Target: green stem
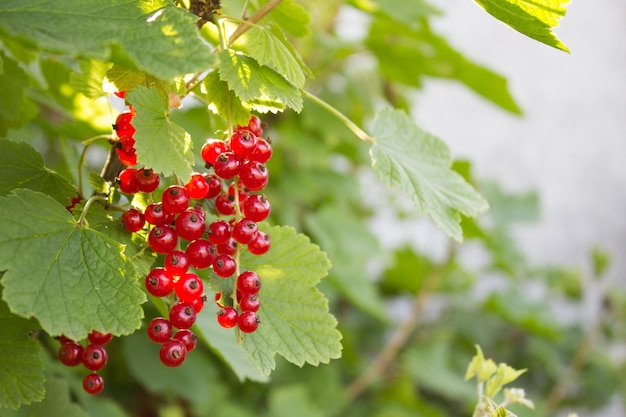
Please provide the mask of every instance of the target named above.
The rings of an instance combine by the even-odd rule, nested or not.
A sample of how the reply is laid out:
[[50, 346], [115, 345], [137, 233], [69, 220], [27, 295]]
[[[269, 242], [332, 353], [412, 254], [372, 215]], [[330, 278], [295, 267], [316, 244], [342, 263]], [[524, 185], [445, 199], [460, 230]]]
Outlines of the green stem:
[[353, 122], [346, 116], [338, 110], [320, 98], [302, 89], [301, 92], [304, 96], [313, 101], [328, 111], [340, 120], [361, 140], [365, 142], [372, 143], [376, 141]]
[[79, 158], [78, 167], [78, 191], [79, 195], [82, 195], [83, 187], [83, 181], [82, 168], [85, 163], [86, 153], [89, 147], [98, 141], [102, 139], [110, 139], [110, 135], [104, 134], [87, 139], [82, 142], [85, 145], [83, 149]]
[[107, 199], [106, 197], [98, 195], [94, 195], [88, 199], [85, 205], [77, 222], [78, 225], [82, 225], [84, 222], [88, 211], [90, 207], [93, 203], [94, 201], [99, 200], [106, 201]]

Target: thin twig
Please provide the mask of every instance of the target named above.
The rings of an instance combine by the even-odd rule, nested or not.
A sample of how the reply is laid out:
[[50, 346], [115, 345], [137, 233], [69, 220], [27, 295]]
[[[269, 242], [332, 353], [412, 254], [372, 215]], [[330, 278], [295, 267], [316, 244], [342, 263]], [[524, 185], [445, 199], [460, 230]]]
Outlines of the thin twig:
[[270, 11], [280, 4], [282, 0], [271, 0], [257, 11], [254, 15], [249, 18], [246, 22], [242, 23], [228, 39], [228, 45], [232, 45], [237, 39], [251, 28], [253, 24], [257, 22], [267, 15]]

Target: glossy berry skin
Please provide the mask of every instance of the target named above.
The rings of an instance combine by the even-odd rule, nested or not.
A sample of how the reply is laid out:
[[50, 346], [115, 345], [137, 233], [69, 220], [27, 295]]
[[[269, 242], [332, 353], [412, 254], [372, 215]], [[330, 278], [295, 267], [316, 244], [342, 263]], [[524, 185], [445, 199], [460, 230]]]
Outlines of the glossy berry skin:
[[173, 250], [176, 246], [178, 241], [178, 237], [176, 232], [174, 228], [164, 225], [159, 226], [155, 226], [150, 232], [148, 236], [148, 243], [152, 249], [156, 252], [161, 254], [165, 254]]
[[221, 327], [226, 328], [231, 328], [237, 325], [238, 320], [239, 316], [237, 310], [231, 307], [224, 307], [219, 310], [217, 314], [217, 320]]
[[173, 326], [179, 329], [187, 329], [192, 326], [195, 322], [196, 318], [196, 312], [192, 305], [184, 302], [180, 302], [172, 306], [169, 313], [169, 319]]
[[227, 242], [230, 239], [232, 227], [227, 221], [223, 220], [215, 220], [208, 226], [207, 234], [209, 241], [215, 244], [219, 244]]
[[213, 165], [214, 170], [216, 175], [220, 178], [225, 179], [231, 179], [238, 175], [240, 167], [240, 163], [238, 157], [231, 151], [220, 153]]
[[259, 298], [257, 294], [247, 294], [242, 296], [239, 302], [239, 306], [243, 312], [247, 311], [251, 311], [256, 312], [260, 309], [260, 302]]
[[262, 255], [268, 252], [270, 248], [271, 244], [270, 236], [263, 232], [257, 232], [257, 233], [248, 244], [248, 249], [252, 254], [257, 255]]
[[248, 197], [242, 204], [242, 209], [245, 216], [251, 220], [256, 222], [260, 222], [266, 219], [269, 215], [271, 211], [271, 206], [269, 202], [265, 196], [257, 194], [253, 194]]
[[136, 232], [142, 229], [145, 223], [145, 218], [143, 214], [138, 209], [134, 208], [130, 208], [123, 213], [120, 219], [121, 225], [129, 232]]
[[205, 198], [210, 188], [209, 184], [206, 177], [202, 174], [198, 173], [193, 173], [190, 178], [190, 180], [186, 183], [184, 187], [188, 193], [191, 199], [200, 199]]
[[178, 331], [173, 338], [183, 342], [188, 353], [196, 347], [197, 343], [197, 337], [192, 331], [187, 329], [183, 329]]
[[104, 386], [104, 381], [102, 377], [96, 373], [92, 373], [85, 376], [82, 382], [83, 390], [89, 394], [94, 395], [99, 394], [103, 390]]
[[[190, 303], [192, 303], [194, 299], [200, 298], [203, 293], [204, 289], [202, 280], [195, 274], [191, 273], [188, 273], [181, 276], [175, 284], [174, 290], [180, 301]], [[194, 310], [198, 311], [194, 307]]]
[[252, 294], [257, 294], [261, 287], [261, 281], [259, 277], [255, 272], [251, 271], [244, 271], [237, 277], [236, 286], [239, 293], [243, 295]]
[[204, 174], [206, 180], [209, 186], [206, 196], [204, 197], [210, 199], [217, 197], [221, 193], [222, 189], [222, 184], [220, 178], [215, 175]]
[[221, 194], [216, 197], [215, 203], [215, 208], [218, 213], [222, 215], [229, 216], [235, 214], [236, 209], [235, 208], [235, 203], [234, 196], [227, 194]]
[[83, 347], [78, 343], [73, 341], [69, 341], [62, 344], [58, 352], [58, 357], [61, 362], [62, 363], [67, 366], [75, 366], [79, 365], [82, 361]]
[[149, 223], [153, 225], [167, 225], [171, 224], [174, 220], [176, 214], [167, 212], [163, 208], [162, 203], [158, 202], [159, 203], [152, 203], [147, 206], [144, 213], [145, 220]]
[[159, 356], [162, 363], [166, 366], [171, 367], [175, 367], [179, 366], [183, 363], [186, 358], [187, 350], [183, 341], [175, 339], [171, 339], [162, 344], [159, 352]]
[[172, 213], [181, 213], [188, 208], [190, 199], [189, 195], [183, 186], [176, 185], [172, 185], [167, 188], [163, 193], [161, 201], [162, 201], [162, 205], [165, 211]]
[[167, 254], [164, 261], [164, 265], [167, 272], [174, 276], [178, 276], [182, 275], [186, 273], [190, 265], [189, 257], [186, 253], [178, 250], [173, 250]]
[[133, 166], [138, 163], [136, 153], [132, 143], [126, 142], [128, 143], [121, 143], [121, 148], [116, 148], [115, 150], [121, 163], [126, 166]]
[[121, 192], [127, 194], [133, 194], [139, 191], [138, 185], [136, 180], [136, 176], [137, 170], [133, 168], [126, 168], [118, 175], [119, 187]]
[[201, 149], [201, 157], [206, 163], [213, 166], [217, 158], [220, 154], [231, 150], [227, 143], [221, 140], [215, 139], [208, 139]]
[[263, 132], [262, 123], [259, 117], [255, 115], [252, 115], [249, 120], [247, 125], [245, 126], [237, 126], [235, 129], [236, 131], [244, 129], [246, 129], [250, 131], [256, 135], [258, 137], [262, 136]]
[[239, 243], [244, 244], [248, 244], [250, 241], [258, 231], [258, 224], [247, 218], [243, 218], [236, 222], [232, 229], [232, 237]]
[[249, 158], [255, 150], [257, 146], [257, 136], [249, 130], [245, 129], [236, 130], [230, 139], [230, 147], [236, 156], [241, 160]]
[[215, 274], [223, 278], [226, 278], [231, 276], [235, 273], [236, 269], [236, 262], [232, 256], [227, 254], [219, 254], [215, 259], [212, 265], [214, 270]]
[[160, 178], [158, 174], [154, 173], [152, 169], [141, 168], [137, 171], [136, 176], [139, 191], [149, 193], [155, 191], [158, 187], [160, 183]]
[[217, 248], [209, 241], [205, 239], [198, 239], [189, 243], [186, 249], [186, 253], [189, 259], [191, 266], [198, 269], [205, 269], [212, 265], [213, 261], [217, 255]]
[[108, 358], [107, 353], [103, 346], [95, 344], [90, 344], [83, 349], [82, 362], [85, 367], [90, 370], [95, 371], [102, 369], [106, 365]]
[[119, 138], [126, 137], [131, 137], [135, 134], [135, 129], [131, 123], [133, 116], [131, 112], [123, 112], [118, 115], [115, 122], [115, 129], [116, 133]]
[[260, 319], [256, 313], [252, 311], [246, 311], [239, 315], [238, 324], [239, 330], [245, 333], [251, 333], [257, 330], [260, 323]]
[[93, 331], [88, 334], [88, 339], [91, 344], [105, 345], [111, 341], [113, 337], [114, 336], [110, 333], [106, 333], [100, 332], [96, 330], [91, 330]]
[[174, 287], [174, 283], [171, 275], [165, 268], [157, 267], [151, 270], [148, 274], [145, 279], [145, 286], [148, 292], [152, 295], [156, 297], [164, 297], [169, 295], [172, 291]]
[[253, 161], [248, 161], [242, 165], [239, 171], [240, 180], [247, 189], [251, 191], [259, 191], [266, 187], [268, 183], [269, 175], [268, 171], [265, 165], [259, 162]]
[[177, 216], [175, 223], [175, 228], [179, 237], [189, 241], [195, 240], [201, 237], [205, 230], [206, 226], [204, 219], [196, 209], [189, 208]]
[[270, 143], [264, 139], [259, 137], [257, 141], [257, 146], [255, 150], [252, 154], [249, 159], [255, 161], [262, 163], [266, 163], [271, 157], [273, 152]]
[[148, 325], [147, 330], [148, 337], [154, 342], [159, 343], [163, 343], [167, 341], [171, 338], [173, 331], [173, 327], [170, 321], [162, 317], [158, 317], [151, 320]]
[[238, 242], [231, 237], [227, 242], [217, 245], [216, 244], [217, 252], [219, 255], [223, 254], [227, 255], [234, 256], [236, 252], [238, 247]]
[[[239, 200], [240, 205], [249, 195], [249, 190], [247, 190], [241, 181], [237, 181], [238, 194], [237, 196]], [[235, 195], [235, 182], [233, 182], [229, 185], [228, 190], [228, 194], [234, 197]]]

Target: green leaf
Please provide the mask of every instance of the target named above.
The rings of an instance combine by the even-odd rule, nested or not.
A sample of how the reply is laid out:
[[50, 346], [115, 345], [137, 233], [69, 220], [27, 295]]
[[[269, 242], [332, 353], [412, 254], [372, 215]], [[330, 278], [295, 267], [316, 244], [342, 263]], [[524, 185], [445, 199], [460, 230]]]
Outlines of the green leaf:
[[[298, 112], [302, 110], [303, 100], [299, 89], [293, 85], [281, 75], [267, 66], [262, 66], [254, 59], [244, 54], [229, 49], [219, 53], [220, 64], [219, 71], [220, 79], [228, 83], [230, 89], [235, 92], [242, 101], [250, 103], [251, 107], [261, 112], [278, 112], [283, 110], [285, 105]], [[258, 99], [259, 105], [255, 104]]]
[[26, 143], [7, 140], [1, 140], [2, 152], [0, 152], [0, 196], [6, 195], [15, 188], [24, 188], [45, 193], [49, 195], [63, 205], [70, 205], [70, 197], [75, 197], [77, 193], [76, 189], [70, 184], [68, 180], [57, 173], [45, 167], [41, 155]]
[[457, 173], [450, 169], [452, 161], [448, 147], [438, 138], [422, 130], [402, 111], [385, 109], [378, 114], [374, 122], [373, 133], [375, 140], [370, 150], [373, 168], [378, 175], [388, 186], [401, 188], [421, 211], [430, 215], [438, 226], [457, 241], [462, 241], [462, 231], [460, 225], [460, 214], [473, 217], [488, 209], [488, 203]]
[[113, 93], [117, 91], [129, 91], [135, 87], [141, 85], [148, 87], [155, 87], [165, 100], [170, 89], [170, 83], [140, 71], [122, 66], [123, 65], [113, 65], [106, 73], [106, 79], [109, 83], [105, 85], [105, 90], [109, 93]]
[[570, 0], [476, 0], [474, 1], [490, 14], [515, 30], [529, 37], [545, 44], [569, 53], [569, 50], [556, 36], [551, 29], [558, 27], [559, 21], [566, 15], [566, 7], [570, 2]]
[[29, 336], [29, 332], [39, 327], [32, 321], [26, 320], [11, 313], [5, 302], [0, 299], [0, 327], [2, 331], [0, 335], [0, 377], [0, 407], [6, 407], [15, 409], [25, 404], [41, 401], [44, 397], [44, 385], [43, 364], [39, 355], [41, 348], [40, 344]]
[[69, 79], [71, 87], [77, 92], [81, 93], [87, 97], [92, 98], [97, 98], [105, 95], [103, 89], [103, 80], [111, 64], [96, 60], [82, 60], [79, 62], [80, 72], [70, 73]]
[[215, 61], [211, 48], [200, 39], [195, 23], [196, 17], [182, 8], [170, 6], [147, 13], [140, 8], [139, 2], [132, 0], [115, 0], [104, 2], [93, 0], [6, 0], [2, 2], [3, 15], [0, 21], [0, 27], [13, 36], [26, 38], [39, 46], [42, 50], [121, 64], [132, 67], [163, 79], [171, 79], [178, 76], [210, 68]]
[[4, 287], [3, 298], [14, 313], [26, 318], [35, 317], [45, 331], [54, 336], [63, 334], [75, 340], [81, 340], [93, 329], [118, 335], [130, 334], [140, 326], [143, 311], [140, 305], [146, 300], [143, 292], [136, 284], [132, 266], [127, 265], [123, 246], [101, 233], [77, 224], [71, 214], [60, 204], [47, 195], [24, 189], [16, 189], [8, 197], [0, 197], [0, 270], [7, 270], [1, 280]]
[[256, 332], [246, 335], [242, 345], [245, 352], [262, 373], [268, 375], [276, 366], [274, 355], [278, 354], [296, 365], [327, 363], [341, 355], [341, 335], [336, 328], [337, 321], [328, 311], [328, 302], [315, 286], [327, 274], [330, 264], [325, 254], [304, 235], [298, 234], [292, 227], [274, 227], [269, 230], [272, 240], [272, 247], [266, 255], [254, 256], [245, 251], [241, 259], [243, 269], [256, 271], [262, 279], [263, 285], [260, 292], [261, 306], [259, 312], [262, 322]]
[[305, 82], [305, 75], [300, 66], [298, 61], [287, 46], [277, 37], [267, 29], [260, 27], [254, 27], [250, 31], [247, 43], [249, 54], [261, 65], [267, 65], [271, 67], [298, 87], [302, 88]]
[[481, 348], [479, 345], [475, 345], [477, 352], [472, 359], [469, 364], [464, 378], [466, 381], [474, 377], [476, 377], [479, 382], [483, 382], [490, 378], [497, 370], [497, 366], [492, 359], [485, 359]]
[[4, 137], [7, 132], [7, 128], [17, 128], [22, 126], [36, 115], [37, 109], [35, 105], [26, 94], [26, 90], [30, 83], [28, 77], [17, 62], [5, 55], [3, 51], [0, 51], [0, 64], [2, 62], [0, 74], [0, 137]]
[[139, 86], [127, 93], [126, 100], [134, 106], [137, 114], [133, 117], [132, 124], [136, 130], [134, 137], [136, 141], [135, 145], [138, 161], [143, 164], [166, 176], [176, 175], [182, 181], [187, 181], [191, 174], [194, 161], [194, 157], [191, 139], [188, 133], [181, 127], [170, 121], [167, 115], [167, 106], [156, 89]]
[[381, 13], [386, 15], [392, 19], [402, 23], [409, 27], [418, 27], [421, 19], [433, 15], [438, 15], [442, 13], [439, 10], [422, 0], [351, 0], [350, 4], [369, 13]]
[[203, 83], [203, 90], [204, 96], [207, 101], [209, 110], [215, 114], [223, 117], [227, 122], [230, 117], [232, 123], [238, 125], [246, 125], [250, 117], [250, 111], [242, 105], [241, 100], [228, 88], [228, 84], [220, 79], [217, 71], [213, 71], [207, 75]]
[[508, 365], [504, 363], [500, 363], [495, 374], [488, 380], [485, 389], [485, 396], [492, 398], [501, 390], [503, 386], [517, 379], [521, 375], [526, 372], [526, 369], [517, 370]]
[[[289, 33], [296, 36], [305, 36], [309, 34], [310, 30], [309, 26], [311, 19], [310, 13], [302, 5], [298, 4], [293, 0], [282, 0], [277, 6], [272, 9], [267, 18]], [[269, 3], [269, 0], [263, 0], [263, 4]]]

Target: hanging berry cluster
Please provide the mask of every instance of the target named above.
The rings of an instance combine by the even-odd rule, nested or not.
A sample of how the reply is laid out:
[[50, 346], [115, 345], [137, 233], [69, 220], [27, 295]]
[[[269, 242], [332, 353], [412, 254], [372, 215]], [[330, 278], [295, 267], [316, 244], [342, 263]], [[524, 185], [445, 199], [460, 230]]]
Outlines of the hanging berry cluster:
[[[131, 123], [136, 111], [129, 105], [129, 111], [121, 113], [117, 116], [114, 126], [114, 129], [118, 138], [116, 152], [123, 165], [132, 166], [137, 164], [137, 160], [136, 151], [134, 147], [135, 141], [134, 137], [135, 129]], [[115, 93], [115, 95], [123, 99], [125, 96], [125, 91]]]
[[82, 384], [85, 391], [91, 394], [98, 394], [104, 387], [104, 379], [96, 372], [102, 369], [106, 365], [108, 358], [104, 345], [111, 341], [112, 337], [111, 333], [104, 333], [94, 330], [88, 335], [88, 344], [84, 347], [78, 342], [61, 335], [58, 339], [61, 343], [58, 353], [58, 358], [64, 365], [73, 367], [81, 364], [93, 373], [87, 374], [84, 378]]

